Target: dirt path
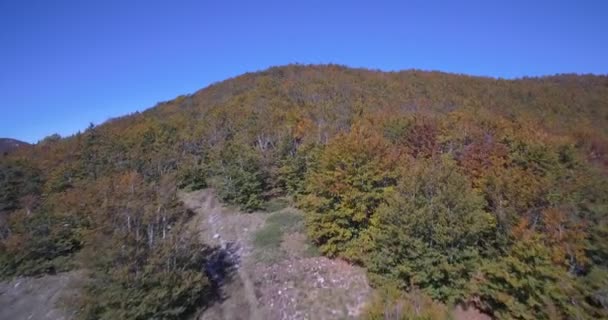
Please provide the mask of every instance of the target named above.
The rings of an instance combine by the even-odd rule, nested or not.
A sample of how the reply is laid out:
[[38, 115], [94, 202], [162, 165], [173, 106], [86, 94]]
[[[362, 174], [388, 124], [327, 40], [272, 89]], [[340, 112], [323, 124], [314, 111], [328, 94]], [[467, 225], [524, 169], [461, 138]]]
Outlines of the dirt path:
[[[230, 212], [221, 206], [211, 190], [202, 190], [194, 192], [181, 194], [180, 197], [186, 206], [196, 213], [193, 223], [195, 228], [201, 232], [202, 241], [210, 245], [220, 247], [228, 255], [224, 259], [230, 261], [234, 266], [234, 273], [231, 279], [227, 281], [222, 288], [223, 301], [212, 307], [201, 316], [200, 320], [215, 320], [242, 319], [263, 320], [267, 319], [265, 310], [260, 305], [256, 297], [254, 284], [248, 271], [253, 263], [250, 258], [252, 248], [250, 242], [251, 234], [264, 223], [264, 217], [260, 214], [245, 214], [237, 212]], [[212, 266], [212, 278], [214, 272]]]
[[[269, 217], [277, 218], [277, 214], [294, 218], [301, 213], [292, 207], [273, 213], [242, 213], [237, 210], [223, 207], [210, 189], [186, 193], [180, 193], [180, 197], [186, 207], [195, 212], [191, 227], [201, 232], [201, 241], [222, 249], [223, 258], [215, 265], [207, 266], [207, 271], [216, 283], [221, 283], [222, 300], [203, 312], [197, 319], [202, 320], [224, 320], [241, 319], [266, 320], [283, 319], [287, 320], [314, 319], [357, 319], [371, 292], [364, 270], [344, 262], [306, 253], [306, 237], [302, 230], [284, 230], [278, 247], [253, 247], [253, 239], [258, 231], [266, 231], [271, 224]], [[231, 275], [226, 280], [222, 271], [226, 269], [226, 265], [231, 265]], [[271, 256], [275, 259], [262, 259]], [[230, 263], [223, 263], [226, 259]]]

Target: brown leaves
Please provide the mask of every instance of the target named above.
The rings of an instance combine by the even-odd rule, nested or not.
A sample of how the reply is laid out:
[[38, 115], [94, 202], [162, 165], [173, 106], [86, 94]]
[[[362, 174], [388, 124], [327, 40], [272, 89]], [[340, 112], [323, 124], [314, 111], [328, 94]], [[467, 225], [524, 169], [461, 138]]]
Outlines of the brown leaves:
[[508, 154], [508, 150], [506, 146], [495, 141], [492, 136], [488, 136], [481, 141], [476, 141], [465, 147], [463, 153], [459, 158], [459, 165], [463, 167], [465, 171], [473, 180], [475, 187], [479, 187], [481, 179], [488, 174], [493, 171], [504, 169], [509, 161]]

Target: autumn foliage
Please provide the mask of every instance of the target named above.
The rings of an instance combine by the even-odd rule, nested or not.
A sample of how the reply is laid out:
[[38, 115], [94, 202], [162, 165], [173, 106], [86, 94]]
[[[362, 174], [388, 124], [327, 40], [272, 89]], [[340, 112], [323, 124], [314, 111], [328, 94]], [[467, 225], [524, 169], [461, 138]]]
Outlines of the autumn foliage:
[[365, 266], [376, 288], [389, 288], [390, 294], [380, 297], [369, 310], [370, 318], [381, 318], [386, 310], [406, 319], [412, 309], [423, 318], [438, 318], [446, 311], [440, 303], [467, 303], [503, 319], [598, 319], [608, 317], [608, 78], [604, 76], [571, 75], [505, 80], [412, 70], [389, 73], [336, 66], [305, 66], [293, 65], [245, 75], [213, 85], [194, 94], [179, 97], [142, 112], [108, 121], [71, 137], [47, 139], [34, 146], [17, 150], [0, 159], [0, 273], [4, 277], [54, 272], [81, 267], [91, 271], [91, 284], [83, 300], [84, 319], [180, 318], [209, 297], [212, 286], [201, 267], [209, 253], [186, 228], [189, 214], [176, 199], [177, 189], [215, 188], [223, 200], [249, 211], [260, 210], [275, 197], [288, 197], [305, 212], [308, 235], [324, 254]]

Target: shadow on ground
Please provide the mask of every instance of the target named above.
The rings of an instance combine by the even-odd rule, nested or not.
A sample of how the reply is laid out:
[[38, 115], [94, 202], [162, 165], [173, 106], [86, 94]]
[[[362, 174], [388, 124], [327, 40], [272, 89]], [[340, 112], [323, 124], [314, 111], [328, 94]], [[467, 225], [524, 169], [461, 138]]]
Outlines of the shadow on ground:
[[228, 294], [224, 288], [228, 284], [232, 283], [237, 276], [237, 272], [240, 262], [240, 258], [237, 253], [239, 248], [235, 243], [227, 243], [223, 246], [218, 246], [207, 249], [209, 250], [206, 254], [207, 259], [204, 266], [205, 273], [211, 281], [213, 290], [210, 298], [211, 300], [209, 304], [210, 306], [216, 303], [220, 303], [229, 298]]

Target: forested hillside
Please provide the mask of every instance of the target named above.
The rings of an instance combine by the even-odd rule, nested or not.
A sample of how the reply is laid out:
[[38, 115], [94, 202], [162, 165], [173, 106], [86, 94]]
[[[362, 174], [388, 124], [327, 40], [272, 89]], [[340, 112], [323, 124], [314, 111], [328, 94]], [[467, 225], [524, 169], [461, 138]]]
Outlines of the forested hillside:
[[191, 213], [178, 201], [176, 190], [213, 187], [224, 201], [247, 211], [264, 210], [276, 197], [287, 197], [306, 214], [307, 234], [323, 254], [364, 266], [379, 294], [368, 309], [368, 317], [381, 320], [389, 311], [402, 314], [424, 304], [423, 316], [441, 318], [441, 304], [468, 303], [500, 319], [600, 319], [608, 316], [608, 76], [570, 75], [506, 80], [423, 71], [383, 72], [331, 65], [315, 66], [291, 65], [243, 75], [161, 104], [143, 112], [113, 119], [68, 138], [50, 137], [33, 146], [0, 157], [0, 276], [7, 277], [53, 273], [76, 268], [88, 270], [91, 279], [81, 303], [83, 319], [178, 319], [212, 298], [214, 285], [200, 267], [214, 249], [202, 246], [185, 226]]

